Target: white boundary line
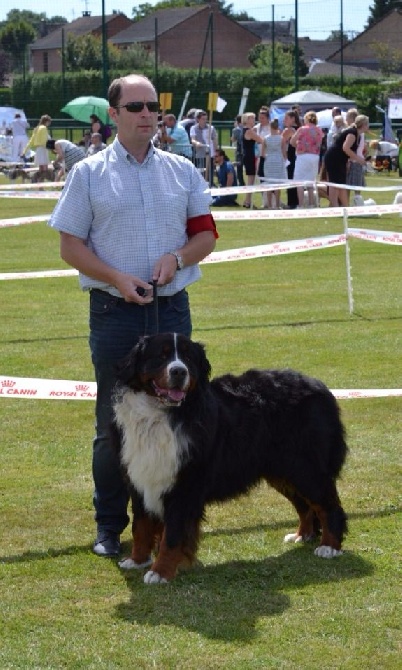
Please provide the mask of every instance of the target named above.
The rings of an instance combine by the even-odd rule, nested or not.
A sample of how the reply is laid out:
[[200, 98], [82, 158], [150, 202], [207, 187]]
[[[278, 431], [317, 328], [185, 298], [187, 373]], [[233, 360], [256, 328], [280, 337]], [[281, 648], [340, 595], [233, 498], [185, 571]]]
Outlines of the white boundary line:
[[[67, 399], [80, 400], [95, 400], [97, 391], [96, 382], [31, 378], [8, 376], [0, 376], [0, 398], [24, 399], [69, 400]], [[402, 389], [336, 389], [331, 391], [337, 399], [373, 398], [396, 397], [402, 397]]]

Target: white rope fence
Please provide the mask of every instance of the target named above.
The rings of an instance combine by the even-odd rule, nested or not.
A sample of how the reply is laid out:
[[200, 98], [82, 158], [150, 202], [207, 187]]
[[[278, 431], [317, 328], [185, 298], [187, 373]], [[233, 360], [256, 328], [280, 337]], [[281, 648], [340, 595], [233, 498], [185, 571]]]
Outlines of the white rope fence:
[[[353, 291], [351, 273], [350, 252], [348, 240], [352, 238], [392, 245], [402, 245], [402, 234], [397, 232], [350, 228], [348, 222], [349, 216], [378, 216], [384, 213], [399, 213], [402, 217], [402, 202], [386, 205], [373, 205], [343, 208], [323, 208], [288, 210], [259, 210], [251, 209], [243, 212], [235, 210], [214, 210], [215, 221], [245, 220], [343, 218], [344, 234], [323, 236], [255, 246], [210, 253], [203, 264], [235, 261], [328, 248], [345, 244], [349, 310], [353, 314]], [[0, 376], [0, 398], [75, 400], [95, 400], [97, 391], [95, 382]], [[63, 184], [50, 183], [41, 186], [33, 185], [0, 186], [0, 197], [29, 197], [42, 198], [47, 197], [58, 198], [60, 193], [46, 189], [62, 188]], [[396, 397], [402, 396], [402, 389], [335, 389], [331, 391], [337, 399]], [[0, 273], [0, 280], [32, 279], [39, 278], [75, 276], [79, 273], [75, 269], [32, 272]], [[278, 184], [269, 184], [265, 183], [252, 186], [212, 189], [210, 194], [217, 195], [253, 193], [278, 189]], [[31, 217], [21, 217], [0, 220], [0, 228], [25, 225], [48, 221], [51, 215], [39, 215]], [[382, 187], [375, 189], [371, 187], [359, 188], [360, 191], [402, 191], [402, 185]], [[316, 183], [288, 181], [280, 184], [280, 188], [293, 188], [298, 185], [318, 187]], [[348, 189], [355, 190], [354, 186]]]

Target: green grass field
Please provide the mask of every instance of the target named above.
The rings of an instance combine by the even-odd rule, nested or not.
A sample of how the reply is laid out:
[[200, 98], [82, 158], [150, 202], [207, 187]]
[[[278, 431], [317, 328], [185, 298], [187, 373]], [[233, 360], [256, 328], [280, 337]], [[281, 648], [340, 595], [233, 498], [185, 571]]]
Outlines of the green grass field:
[[[356, 399], [339, 401], [351, 451], [338, 488], [350, 521], [344, 556], [329, 561], [313, 556], [313, 547], [283, 545], [283, 536], [297, 525], [292, 507], [276, 493], [263, 486], [241, 500], [209, 507], [199, 554], [201, 564], [166, 586], [145, 586], [140, 573], [122, 574], [115, 561], [94, 556], [90, 550], [94, 536], [91, 466], [93, 401], [12, 399], [0, 395], [2, 446], [0, 490], [2, 538], [0, 557], [2, 604], [0, 615], [0, 667], [6, 670], [118, 670], [256, 670], [260, 669], [295, 670], [396, 670], [401, 664], [401, 466], [401, 398]], [[401, 388], [401, 247], [350, 240], [355, 309], [349, 316], [344, 247], [245, 261], [203, 266], [203, 280], [190, 288], [195, 338], [206, 344], [214, 375], [252, 367], [292, 367], [322, 379], [331, 388]], [[87, 296], [79, 291], [77, 277], [1, 281], [1, 375], [58, 379], [93, 380], [87, 341]], [[1, 273], [65, 268], [58, 255], [58, 236], [43, 223], [1, 229]], [[229, 222], [219, 223], [219, 250], [343, 232], [342, 220]], [[50, 213], [53, 201], [0, 198], [0, 219]], [[402, 232], [402, 218], [395, 214], [351, 220], [352, 226]], [[371, 193], [378, 203], [392, 202], [394, 195]], [[389, 179], [369, 177], [373, 186], [395, 183]], [[130, 529], [122, 536], [126, 553], [130, 549]]]

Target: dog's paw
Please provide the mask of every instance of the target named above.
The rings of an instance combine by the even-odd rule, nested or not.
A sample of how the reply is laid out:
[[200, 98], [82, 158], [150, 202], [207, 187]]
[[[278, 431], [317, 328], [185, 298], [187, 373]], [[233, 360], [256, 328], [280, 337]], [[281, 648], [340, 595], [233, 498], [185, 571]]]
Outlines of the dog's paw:
[[132, 558], [128, 557], [118, 562], [118, 564], [120, 568], [125, 570], [140, 569], [148, 567], [152, 564], [152, 559], [149, 557], [145, 562], [141, 563], [136, 563]]
[[284, 543], [298, 543], [303, 542], [303, 537], [297, 533], [290, 533], [285, 535], [284, 539]]
[[342, 550], [338, 550], [330, 546], [322, 545], [318, 547], [317, 547], [314, 552], [315, 555], [324, 558], [331, 558], [342, 555], [343, 551]]
[[147, 584], [164, 584], [168, 583], [168, 580], [162, 577], [157, 572], [150, 570], [145, 574], [144, 579], [144, 583]]

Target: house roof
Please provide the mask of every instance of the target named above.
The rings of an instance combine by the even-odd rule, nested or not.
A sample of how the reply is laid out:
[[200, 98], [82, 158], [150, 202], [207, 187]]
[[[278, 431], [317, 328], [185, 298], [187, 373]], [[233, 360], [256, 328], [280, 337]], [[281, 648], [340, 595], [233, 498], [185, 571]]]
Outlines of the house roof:
[[[313, 40], [308, 37], [299, 37], [298, 42], [299, 49], [303, 52], [303, 59], [307, 64], [315, 59], [325, 60], [340, 48], [340, 40]], [[295, 40], [295, 21], [292, 19], [288, 21], [274, 21], [275, 31], [274, 38], [278, 43], [287, 45], [294, 44]], [[272, 22], [268, 21], [240, 21], [239, 24], [246, 28], [260, 38], [262, 43], [267, 45], [272, 43]]]
[[339, 49], [340, 45], [340, 40], [312, 40], [306, 36], [299, 39], [299, 48], [303, 53], [303, 60], [307, 63], [309, 63], [315, 59], [323, 60], [327, 60], [333, 53]]
[[[401, 41], [400, 37], [402, 25], [402, 8], [394, 8], [359, 34], [352, 40], [343, 46], [343, 57], [347, 59], [349, 57], [354, 58], [354, 52], [355, 48], [361, 45], [365, 46], [368, 52], [367, 63], [370, 59], [370, 54], [372, 54], [372, 46], [370, 39], [378, 41], [379, 36], [383, 43], [393, 47], [399, 50]], [[340, 48], [330, 55], [330, 60], [339, 58], [342, 49]], [[378, 28], [381, 24], [381, 35], [378, 34]]]
[[[31, 50], [44, 50], [57, 49], [62, 47], [63, 39], [63, 34], [74, 34], [76, 37], [88, 34], [102, 29], [102, 16], [83, 16], [69, 23], [67, 23], [37, 40], [30, 46]], [[117, 14], [113, 14], [105, 16], [106, 25], [115, 19], [116, 19]]]
[[210, 8], [205, 5], [194, 7], [182, 7], [158, 10], [140, 20], [135, 22], [130, 26], [117, 34], [110, 39], [112, 43], [117, 45], [138, 42], [152, 41], [155, 37], [155, 26], [157, 26], [157, 35], [159, 36], [199, 13], [206, 10], [210, 11]]
[[[259, 37], [263, 42], [272, 40], [272, 21], [239, 21], [238, 23]], [[293, 18], [289, 21], [274, 21], [274, 25], [275, 39], [283, 40], [281, 38], [292, 37], [294, 40], [295, 30], [295, 23]]]
[[[321, 61], [313, 61], [310, 66], [309, 75], [316, 77], [317, 76], [340, 76], [340, 64]], [[344, 65], [343, 70], [344, 77], [368, 79], [382, 79], [382, 74], [378, 71], [358, 66]]]

